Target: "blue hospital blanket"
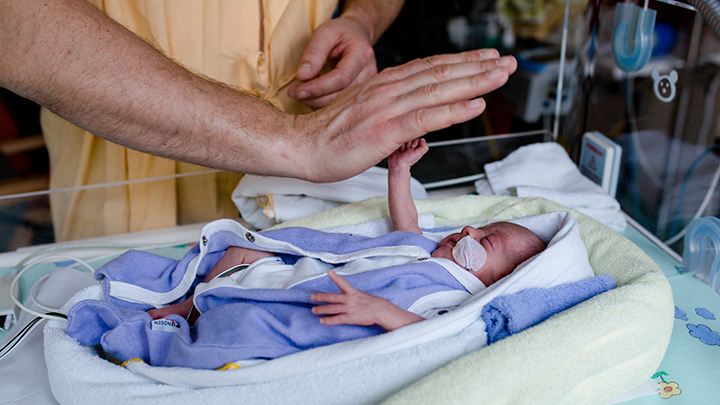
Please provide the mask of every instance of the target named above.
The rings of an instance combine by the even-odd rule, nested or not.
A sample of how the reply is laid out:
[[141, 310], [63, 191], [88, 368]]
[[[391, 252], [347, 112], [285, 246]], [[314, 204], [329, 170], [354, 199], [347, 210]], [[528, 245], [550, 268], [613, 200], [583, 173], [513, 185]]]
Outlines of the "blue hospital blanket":
[[[229, 246], [240, 246], [281, 253], [283, 262], [292, 263], [303, 253], [330, 261], [351, 260], [346, 263], [336, 263], [332, 266], [339, 274], [347, 264], [359, 259], [366, 260], [399, 252], [408, 256], [409, 263], [343, 275], [355, 288], [385, 299], [406, 310], [420, 300], [450, 292], [474, 293], [451, 271], [433, 259], [426, 260], [436, 244], [417, 234], [399, 231], [376, 239], [344, 234], [333, 234], [297, 228], [250, 234], [241, 230], [224, 228], [202, 238], [200, 244], [178, 262], [136, 251], [128, 252], [98, 270], [98, 277], [102, 279], [106, 301], [82, 301], [73, 307], [69, 315], [67, 333], [84, 345], [100, 345], [107, 354], [121, 361], [138, 358], [153, 366], [180, 366], [213, 370], [230, 362], [271, 359], [316, 347], [378, 335], [384, 332], [379, 326], [322, 325], [310, 309], [318, 303], [310, 301], [311, 294], [317, 292], [340, 292], [336, 285], [324, 274], [300, 281], [285, 289], [271, 288], [246, 288], [226, 281], [216, 288], [206, 288], [196, 296], [195, 303], [202, 314], [192, 329], [182, 317], [173, 315], [161, 320], [153, 320], [144, 310], [153, 306], [147, 303], [126, 301], [112, 296], [113, 287], [111, 281], [136, 285], [151, 296], [174, 290], [194, 271], [193, 287], [203, 277]], [[193, 291], [191, 286], [180, 299]]]

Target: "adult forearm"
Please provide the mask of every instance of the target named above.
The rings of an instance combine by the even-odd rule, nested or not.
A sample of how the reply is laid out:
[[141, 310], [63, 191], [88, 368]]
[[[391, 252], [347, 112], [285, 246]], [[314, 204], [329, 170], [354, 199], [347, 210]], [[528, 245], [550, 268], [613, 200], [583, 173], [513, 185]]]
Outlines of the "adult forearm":
[[227, 170], [265, 174], [301, 177], [296, 171], [305, 166], [302, 160], [303, 142], [292, 137], [293, 118], [279, 111], [260, 99], [228, 88], [193, 74], [166, 57], [129, 31], [107, 17], [83, 0], [34, 1], [0, 0], [0, 85], [35, 101], [77, 125], [101, 137], [134, 149], [174, 159]]
[[353, 18], [368, 29], [369, 39], [371, 44], [375, 44], [381, 35], [384, 33], [400, 12], [405, 0], [346, 0], [342, 16]]

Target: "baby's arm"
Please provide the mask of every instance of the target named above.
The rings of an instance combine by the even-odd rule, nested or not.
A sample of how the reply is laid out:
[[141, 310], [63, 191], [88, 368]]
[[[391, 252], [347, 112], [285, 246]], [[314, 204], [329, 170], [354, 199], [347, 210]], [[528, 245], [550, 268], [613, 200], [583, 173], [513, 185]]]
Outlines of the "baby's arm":
[[421, 234], [422, 233], [418, 225], [418, 217], [417, 210], [412, 198], [410, 185], [411, 177], [410, 167], [414, 164], [429, 150], [425, 139], [416, 139], [404, 144], [388, 158], [389, 167], [388, 176], [388, 199], [389, 211], [394, 231], [407, 231]]
[[334, 272], [329, 270], [328, 275], [343, 293], [316, 293], [311, 296], [311, 300], [317, 302], [325, 302], [329, 304], [312, 307], [312, 312], [317, 315], [330, 315], [321, 318], [320, 323], [327, 325], [349, 324], [366, 326], [376, 324], [382, 327], [388, 332], [426, 319], [411, 312], [402, 309], [384, 299], [365, 293], [354, 288], [343, 278]]

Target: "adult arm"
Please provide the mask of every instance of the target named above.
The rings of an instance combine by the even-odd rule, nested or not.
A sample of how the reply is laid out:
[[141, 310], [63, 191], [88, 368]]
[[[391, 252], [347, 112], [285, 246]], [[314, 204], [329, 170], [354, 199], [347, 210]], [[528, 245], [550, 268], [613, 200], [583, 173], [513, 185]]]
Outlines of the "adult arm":
[[324, 302], [328, 304], [313, 307], [312, 312], [317, 315], [328, 315], [320, 318], [320, 322], [325, 325], [351, 324], [368, 326], [376, 324], [382, 327], [388, 332], [426, 319], [421, 316], [404, 310], [384, 299], [365, 293], [354, 288], [342, 277], [330, 270], [327, 274], [341, 290], [341, 294], [329, 293], [316, 293], [311, 295], [311, 300], [318, 302]]
[[427, 58], [385, 71], [343, 92], [327, 108], [302, 116], [292, 116], [279, 111], [263, 100], [203, 78], [184, 69], [83, 0], [0, 0], [0, 86], [33, 100], [91, 133], [133, 149], [173, 159], [231, 171], [298, 178], [318, 182], [338, 181], [360, 173], [383, 159], [405, 142], [429, 132], [476, 117], [485, 109], [484, 101], [473, 98], [502, 86], [515, 68], [514, 59], [508, 66], [493, 49]]
[[425, 140], [421, 138], [410, 141], [404, 144], [388, 158], [389, 167], [388, 170], [388, 203], [390, 216], [393, 228], [393, 231], [407, 231], [422, 234], [422, 232], [418, 225], [418, 213], [412, 197], [410, 184], [411, 180], [411, 173], [410, 168], [414, 164], [428, 151], [428, 146]]
[[[343, 11], [338, 18], [327, 21], [316, 30], [302, 57], [296, 73], [298, 80], [307, 82], [299, 86], [292, 86], [287, 93], [312, 108], [323, 108], [344, 89], [367, 79], [378, 72], [373, 46], [397, 16], [402, 8], [404, 0], [347, 0], [344, 5]], [[328, 61], [334, 65], [331, 71], [318, 77], [322, 68]]]

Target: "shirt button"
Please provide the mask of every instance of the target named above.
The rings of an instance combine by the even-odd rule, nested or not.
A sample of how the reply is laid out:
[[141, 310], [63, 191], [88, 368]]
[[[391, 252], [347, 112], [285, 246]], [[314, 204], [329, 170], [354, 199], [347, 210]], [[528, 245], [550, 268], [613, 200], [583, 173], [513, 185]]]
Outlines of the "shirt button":
[[249, 232], [247, 232], [245, 236], [246, 238], [249, 242], [254, 243], [255, 241], [255, 237]]
[[202, 242], [203, 246], [207, 246], [208, 241], [207, 237], [203, 235], [202, 238]]

